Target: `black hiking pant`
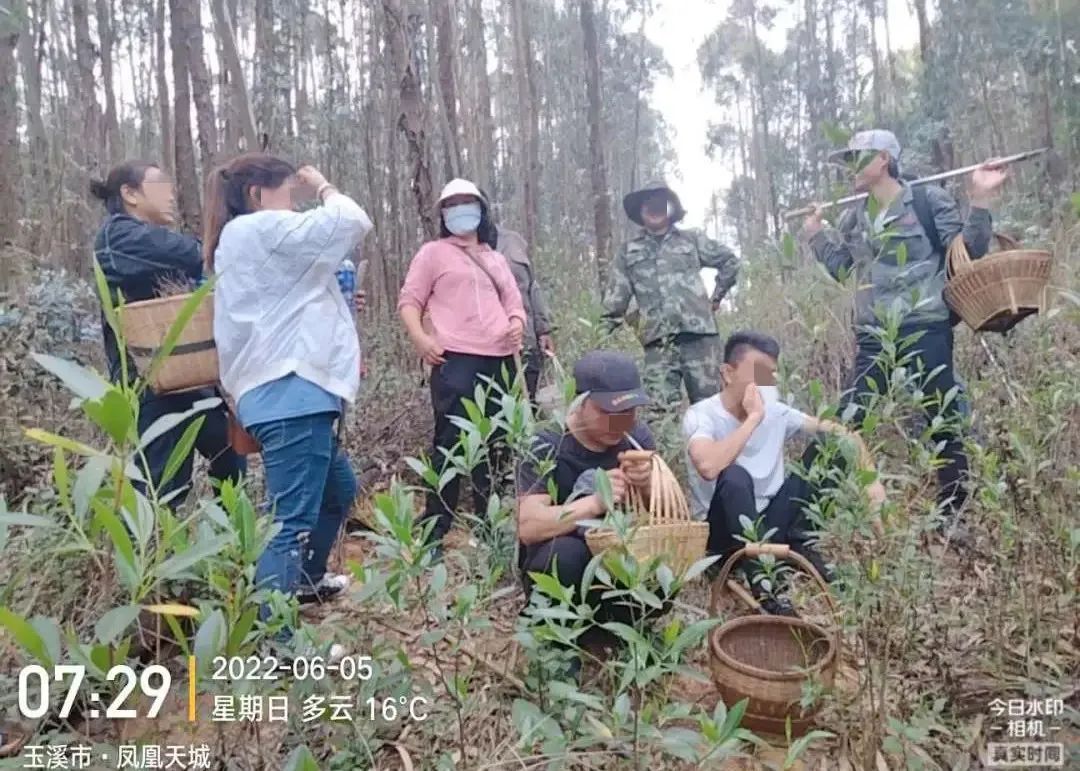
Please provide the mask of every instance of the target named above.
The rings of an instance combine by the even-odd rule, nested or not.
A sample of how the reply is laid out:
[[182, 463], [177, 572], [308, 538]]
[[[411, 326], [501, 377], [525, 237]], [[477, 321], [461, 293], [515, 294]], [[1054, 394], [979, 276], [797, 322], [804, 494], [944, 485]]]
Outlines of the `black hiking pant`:
[[[742, 517], [752, 522], [762, 517], [762, 523], [756, 528], [759, 535], [775, 529], [775, 533], [769, 537], [769, 542], [789, 545], [792, 549], [808, 559], [825, 579], [829, 580], [830, 574], [821, 556], [809, 542], [813, 534], [813, 529], [803, 510], [822, 492], [814, 485], [796, 473], [789, 474], [779, 489], [762, 512], [757, 512], [754, 485], [750, 473], [734, 462], [720, 473], [708, 510], [709, 536], [707, 550], [710, 555], [722, 555], [726, 559], [744, 544], [735, 538], [743, 533]], [[811, 443], [802, 459], [804, 469], [812, 466], [819, 451], [817, 443]], [[750, 561], [742, 563], [745, 570]]]
[[[432, 368], [430, 386], [435, 425], [431, 458], [434, 468], [441, 470], [447, 465], [447, 456], [458, 442], [461, 430], [453, 421], [454, 417], [467, 418], [462, 399], [474, 400], [477, 384], [489, 392], [485, 402], [485, 413], [489, 418], [498, 413], [500, 405], [499, 393], [493, 389], [484, 378], [488, 378], [506, 391], [510, 389], [503, 375], [504, 370], [510, 383], [514, 380], [514, 362], [512, 357], [497, 357], [445, 352], [445, 363]], [[459, 476], [454, 476], [441, 491], [428, 490], [423, 520], [436, 519], [431, 541], [440, 540], [452, 528], [453, 514], [459, 502], [461, 481]], [[480, 462], [471, 472], [474, 513], [484, 515], [491, 489], [491, 460], [498, 467], [505, 452], [500, 436], [496, 434], [488, 448], [487, 460]]]
[[[926, 416], [929, 421], [939, 414], [945, 419], [944, 426], [931, 437], [934, 442], [943, 442], [942, 458], [944, 462], [937, 472], [939, 488], [938, 503], [948, 515], [954, 515], [961, 510], [967, 498], [968, 459], [964, 450], [960, 426], [963, 410], [963, 400], [960, 393], [942, 408], [944, 395], [957, 385], [953, 362], [954, 339], [952, 326], [946, 323], [917, 328], [924, 333], [907, 351], [915, 354], [913, 365], [927, 374], [940, 367], [940, 371], [924, 383], [923, 391], [932, 401]], [[858, 336], [853, 383], [841, 401], [841, 415], [852, 401], [859, 406], [854, 420], [861, 422], [863, 411], [868, 401], [875, 392], [870, 385], [876, 386], [876, 393], [884, 393], [892, 373], [883, 370], [875, 359], [882, 351], [876, 339]], [[915, 329], [901, 329], [900, 337], [912, 334]]]
[[[149, 444], [144, 450], [152, 481], [160, 499], [180, 489], [190, 487], [195, 453], [189, 453], [183, 460], [174, 476], [162, 486], [161, 481], [171, 453], [193, 421], [203, 416], [204, 420], [193, 449], [209, 461], [209, 476], [219, 482], [228, 479], [239, 483], [246, 470], [246, 460], [232, 449], [229, 437], [227, 409], [223, 405], [198, 413], [170, 429]], [[147, 391], [140, 405], [138, 427], [140, 436], [162, 416], [189, 411], [196, 401], [221, 396], [213, 389], [201, 389], [196, 391], [160, 395]], [[186, 489], [168, 502], [170, 506], [177, 507], [187, 497]]]

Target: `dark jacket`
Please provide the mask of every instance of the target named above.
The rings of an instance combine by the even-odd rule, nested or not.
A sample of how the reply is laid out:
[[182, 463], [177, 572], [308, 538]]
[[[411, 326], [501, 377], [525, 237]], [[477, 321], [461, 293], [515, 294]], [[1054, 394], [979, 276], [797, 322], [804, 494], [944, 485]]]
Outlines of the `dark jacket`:
[[[94, 255], [113, 294], [114, 304], [121, 294], [126, 304], [157, 297], [162, 282], [173, 284], [194, 283], [203, 277], [203, 266], [200, 242], [194, 237], [144, 222], [125, 214], [112, 215], [104, 222], [95, 239]], [[121, 375], [120, 355], [116, 338], [112, 330], [103, 319], [103, 335], [110, 377], [114, 382], [119, 380]], [[129, 377], [133, 376], [136, 370], [129, 356], [128, 363]]]
[[[855, 323], [859, 336], [864, 334], [862, 328], [880, 326], [885, 313], [898, 313], [902, 327], [914, 327], [948, 323], [949, 311], [941, 294], [945, 284], [944, 255], [934, 249], [917, 215], [912, 188], [903, 183], [903, 191], [886, 211], [880, 212], [876, 221], [871, 221], [866, 204], [853, 207], [842, 214], [835, 229], [820, 230], [809, 242], [815, 256], [837, 280], [854, 273], [857, 286]], [[946, 247], [960, 234], [972, 258], [979, 258], [988, 252], [992, 228], [990, 213], [985, 209], [971, 208], [966, 220], [962, 219], [956, 202], [943, 188], [927, 185], [926, 194], [941, 244]]]

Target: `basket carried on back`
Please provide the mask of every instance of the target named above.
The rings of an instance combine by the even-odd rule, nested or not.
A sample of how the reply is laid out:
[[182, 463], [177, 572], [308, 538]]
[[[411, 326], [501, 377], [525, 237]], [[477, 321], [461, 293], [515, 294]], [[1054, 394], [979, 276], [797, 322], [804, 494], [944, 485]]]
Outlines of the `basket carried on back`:
[[[709, 528], [707, 523], [693, 521], [690, 516], [689, 506], [676, 478], [662, 458], [654, 451], [630, 450], [621, 454], [619, 458], [634, 461], [649, 460], [652, 470], [649, 495], [647, 501], [635, 487], [629, 487], [625, 504], [628, 511], [641, 523], [634, 526], [625, 547], [640, 562], [660, 556], [677, 576], [681, 576], [695, 562], [704, 557], [707, 544]], [[585, 538], [591, 552], [595, 555], [620, 545], [620, 535], [613, 531], [601, 528], [593, 528], [586, 531]]]
[[[162, 364], [150, 385], [156, 393], [181, 391], [214, 385], [219, 379], [218, 359], [213, 334], [213, 295], [206, 295], [181, 333], [174, 348]], [[141, 372], [145, 372], [181, 309], [192, 295], [181, 294], [128, 304], [119, 309], [120, 325], [129, 350]]]
[[1052, 263], [1052, 254], [1044, 250], [1022, 249], [1016, 241], [1001, 234], [995, 235], [1003, 250], [973, 261], [960, 234], [949, 245], [946, 256], [947, 280], [943, 295], [946, 302], [974, 331], [1006, 332], [1026, 317], [1039, 312], [1043, 305], [1046, 287], [1050, 279]]
[[[733, 704], [745, 698], [749, 700], [742, 724], [751, 730], [783, 736], [790, 718], [792, 738], [806, 735], [820, 709], [820, 702], [805, 710], [800, 705], [804, 684], [813, 681], [825, 688], [831, 687], [837, 670], [841, 643], [838, 629], [831, 634], [821, 627], [806, 620], [784, 616], [760, 615], [733, 619], [713, 630], [710, 637], [711, 665], [714, 681], [726, 704]], [[756, 558], [764, 554], [791, 561], [810, 574], [824, 594], [835, 616], [836, 608], [824, 581], [808, 560], [784, 544], [750, 544], [731, 555], [712, 586], [711, 610], [714, 617], [720, 614], [719, 599], [728, 588], [728, 578], [735, 565], [743, 558]]]

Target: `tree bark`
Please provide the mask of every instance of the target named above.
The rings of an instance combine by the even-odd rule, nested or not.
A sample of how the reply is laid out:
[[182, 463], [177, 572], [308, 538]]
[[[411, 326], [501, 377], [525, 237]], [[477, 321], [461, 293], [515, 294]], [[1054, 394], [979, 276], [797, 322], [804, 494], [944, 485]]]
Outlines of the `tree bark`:
[[428, 146], [420, 88], [420, 82], [412, 53], [412, 39], [407, 30], [407, 16], [403, 0], [382, 0], [386, 19], [386, 43], [397, 74], [400, 99], [400, 111], [397, 123], [406, 140], [411, 174], [410, 186], [416, 203], [418, 216], [425, 238], [430, 241], [437, 236], [438, 230], [433, 208], [435, 202], [428, 158]]
[[157, 0], [155, 12], [155, 75], [158, 100], [161, 135], [161, 156], [165, 169], [171, 173], [175, 173], [175, 151], [173, 126], [170, 106], [171, 100], [168, 80], [166, 72], [166, 14], [165, 10], [166, 0]]
[[38, 10], [32, 19], [28, 5], [24, 0], [22, 7], [24, 25], [18, 37], [17, 48], [19, 67], [22, 74], [27, 118], [27, 130], [30, 152], [30, 172], [31, 176], [45, 181], [45, 188], [49, 187], [50, 168], [48, 162], [48, 141], [42, 114], [42, 95], [41, 62], [39, 51], [39, 41], [43, 40], [44, 28], [44, 15]]
[[10, 268], [14, 261], [9, 252], [18, 235], [19, 207], [17, 184], [19, 177], [19, 149], [16, 83], [16, 52], [19, 42], [20, 32], [14, 21], [0, 18], [0, 171], [0, 212], [4, 212], [0, 219], [0, 289], [7, 290], [11, 284]]
[[[205, 60], [201, 17], [201, 2], [174, 2], [170, 5], [175, 18], [173, 28], [179, 30], [183, 56], [190, 81], [191, 93], [196, 109], [198, 142], [203, 176], [208, 175], [214, 166], [217, 153], [217, 134], [212, 95], [212, 83]], [[174, 59], [176, 55], [176, 40], [174, 40]]]
[[258, 143], [251, 103], [241, 61], [239, 55], [232, 25], [226, 12], [225, 0], [211, 0], [211, 9], [213, 14], [216, 33], [221, 42], [224, 56], [224, 67], [228, 70], [233, 108], [233, 117], [239, 124], [246, 150], [257, 149]]
[[929, 57], [931, 49], [931, 33], [927, 9], [926, 0], [913, 0], [913, 3], [918, 21], [920, 57], [925, 68], [929, 63]]
[[199, 187], [192, 136], [191, 117], [191, 98], [187, 54], [186, 30], [183, 21], [183, 12], [178, 7], [186, 4], [188, 0], [170, 0], [170, 21], [174, 92], [175, 144], [175, 170], [178, 208], [183, 226], [197, 233], [201, 228], [201, 219]]
[[866, 7], [869, 29], [869, 37], [872, 67], [872, 84], [873, 92], [872, 101], [875, 125], [879, 126], [884, 125], [883, 106], [883, 80], [881, 76], [881, 66], [880, 57], [876, 34], [877, 0], [866, 0]]
[[433, 0], [433, 10], [437, 35], [437, 58], [439, 87], [448, 130], [447, 142], [448, 150], [453, 166], [452, 173], [456, 176], [461, 175], [462, 163], [462, 156], [460, 148], [460, 135], [457, 111], [457, 92], [454, 75], [453, 64], [455, 46], [454, 35], [454, 27], [451, 21], [450, 0]]
[[523, 168], [519, 170], [523, 192], [523, 207], [524, 235], [531, 248], [535, 249], [537, 244], [538, 201], [536, 190], [540, 174], [538, 143], [538, 103], [528, 18], [529, 10], [527, 0], [513, 0], [510, 4], [514, 46], [515, 73], [517, 84], [519, 118], [522, 123], [521, 139]]
[[85, 131], [82, 135], [83, 139], [80, 143], [84, 153], [83, 158], [86, 176], [101, 176], [100, 160], [103, 142], [101, 110], [96, 97], [96, 82], [94, 74], [95, 51], [89, 35], [89, 25], [86, 0], [71, 0], [71, 16], [75, 42], [76, 61], [78, 72], [77, 76], [79, 100], [84, 108]]
[[594, 218], [596, 260], [601, 286], [606, 281], [611, 255], [612, 224], [604, 150], [606, 146], [602, 121], [599, 54], [593, 0], [580, 0], [580, 14], [584, 43], [586, 86], [588, 106], [590, 165]]
[[120, 161], [125, 155], [120, 133], [113, 75], [113, 30], [111, 6], [110, 0], [96, 0], [96, 12], [105, 99], [104, 124], [105, 156], [111, 164]]
[[478, 174], [478, 180], [483, 188], [493, 195], [497, 195], [495, 169], [496, 150], [495, 145], [495, 125], [492, 107], [491, 83], [488, 71], [485, 24], [483, 16], [481, 0], [472, 0], [469, 9], [469, 22], [468, 27], [472, 33], [471, 41], [473, 64], [473, 77], [475, 81], [478, 106], [477, 127], [478, 140], [474, 149], [476, 158], [472, 163]]

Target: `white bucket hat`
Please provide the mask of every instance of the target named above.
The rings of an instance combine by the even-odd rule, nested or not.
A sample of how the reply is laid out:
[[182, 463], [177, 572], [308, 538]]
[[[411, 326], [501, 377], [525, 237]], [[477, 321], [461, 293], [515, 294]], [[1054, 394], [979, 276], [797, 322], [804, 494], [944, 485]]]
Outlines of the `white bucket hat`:
[[479, 200], [486, 206], [488, 202], [486, 198], [475, 184], [471, 181], [460, 178], [455, 178], [445, 185], [439, 197], [437, 205], [441, 206], [442, 202], [451, 197], [459, 195], [470, 195], [475, 197]]

